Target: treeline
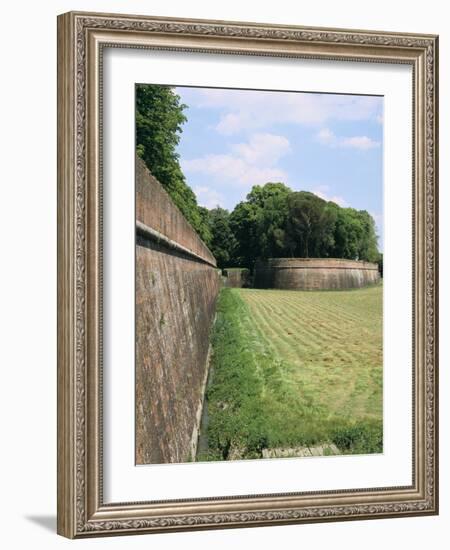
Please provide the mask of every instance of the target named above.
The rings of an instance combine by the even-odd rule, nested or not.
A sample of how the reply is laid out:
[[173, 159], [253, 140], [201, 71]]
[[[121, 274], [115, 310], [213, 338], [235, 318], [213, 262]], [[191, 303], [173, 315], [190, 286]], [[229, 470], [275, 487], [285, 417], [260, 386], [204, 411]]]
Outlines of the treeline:
[[332, 202], [326, 201], [309, 192], [295, 192], [282, 183], [270, 183], [254, 186], [244, 201], [240, 202], [231, 213], [220, 207], [209, 210], [198, 205], [195, 194], [187, 184], [179, 163], [179, 158], [176, 150], [186, 117], [184, 113], [186, 107], [172, 89], [157, 85], [138, 85], [136, 89], [136, 139], [137, 153], [146, 163], [150, 170], [166, 189], [175, 203], [215, 256], [219, 267], [239, 266], [252, 268], [257, 258], [278, 257], [329, 257], [355, 259], [379, 262], [381, 257], [377, 245], [377, 238], [374, 220], [367, 211], [359, 211], [352, 208], [343, 208]]
[[212, 237], [210, 247], [217, 260], [220, 267], [240, 266], [252, 268], [257, 258], [280, 257], [323, 257], [357, 259], [375, 262], [380, 261], [380, 254], [377, 247], [377, 238], [374, 220], [368, 212], [356, 210], [352, 208], [343, 208], [332, 202], [326, 201], [311, 193], [303, 191], [295, 192], [282, 183], [268, 183], [263, 186], [254, 186], [244, 201], [239, 203], [231, 213], [221, 208], [216, 208], [208, 212], [208, 220]]

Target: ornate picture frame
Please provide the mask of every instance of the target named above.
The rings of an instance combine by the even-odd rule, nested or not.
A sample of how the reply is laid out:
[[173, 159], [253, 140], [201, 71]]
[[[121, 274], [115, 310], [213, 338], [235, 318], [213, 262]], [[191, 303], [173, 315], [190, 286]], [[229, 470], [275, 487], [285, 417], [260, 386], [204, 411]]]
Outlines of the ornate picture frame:
[[[71, 12], [58, 16], [58, 533], [69, 538], [189, 530], [438, 514], [438, 306], [438, 156], [438, 37], [433, 35], [314, 28], [246, 23]], [[306, 492], [166, 500], [153, 500], [150, 493], [146, 502], [104, 503], [102, 382], [103, 378], [102, 328], [103, 324], [102, 204], [103, 168], [102, 145], [102, 56], [105, 47], [224, 54], [403, 64], [411, 66], [413, 78], [412, 226], [413, 244], [413, 320], [411, 353], [413, 358], [412, 485]]]

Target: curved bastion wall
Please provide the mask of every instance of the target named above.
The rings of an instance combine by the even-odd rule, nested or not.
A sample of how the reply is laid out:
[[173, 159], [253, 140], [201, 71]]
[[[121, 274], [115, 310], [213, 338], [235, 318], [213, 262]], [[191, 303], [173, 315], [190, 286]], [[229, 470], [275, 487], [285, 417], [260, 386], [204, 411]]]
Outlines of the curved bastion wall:
[[272, 258], [258, 261], [255, 266], [254, 283], [255, 288], [267, 288], [301, 290], [323, 290], [359, 288], [377, 283], [380, 279], [380, 275], [377, 264], [363, 261], [342, 259], [316, 258]]

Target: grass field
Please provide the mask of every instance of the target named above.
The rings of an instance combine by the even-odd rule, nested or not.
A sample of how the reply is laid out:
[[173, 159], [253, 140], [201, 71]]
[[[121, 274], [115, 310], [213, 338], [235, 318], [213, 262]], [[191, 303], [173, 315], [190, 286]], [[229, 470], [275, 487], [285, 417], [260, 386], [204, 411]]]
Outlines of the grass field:
[[219, 297], [217, 317], [212, 336], [213, 349], [210, 378], [207, 390], [208, 421], [206, 429], [208, 446], [199, 452], [198, 460], [219, 460], [262, 457], [265, 449], [297, 449], [303, 446], [335, 444], [341, 453], [370, 453], [382, 451], [382, 286], [346, 291], [321, 291], [313, 292], [245, 289], [223, 289]]

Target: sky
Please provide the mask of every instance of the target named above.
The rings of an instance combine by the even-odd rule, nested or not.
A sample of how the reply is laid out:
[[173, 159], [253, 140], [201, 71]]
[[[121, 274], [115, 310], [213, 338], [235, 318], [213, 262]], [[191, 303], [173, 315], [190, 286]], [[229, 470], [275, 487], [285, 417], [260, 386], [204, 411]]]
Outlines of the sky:
[[177, 87], [175, 91], [187, 107], [185, 113], [187, 120], [183, 127], [178, 150], [182, 169], [188, 184], [195, 192], [199, 204], [208, 208], [220, 206], [231, 211], [237, 203], [243, 200], [254, 185], [270, 182], [283, 182], [295, 191], [310, 191], [327, 200], [331, 200], [342, 206], [368, 211], [375, 220], [379, 237], [379, 248], [383, 251], [383, 97], [369, 96], [250, 90]]

